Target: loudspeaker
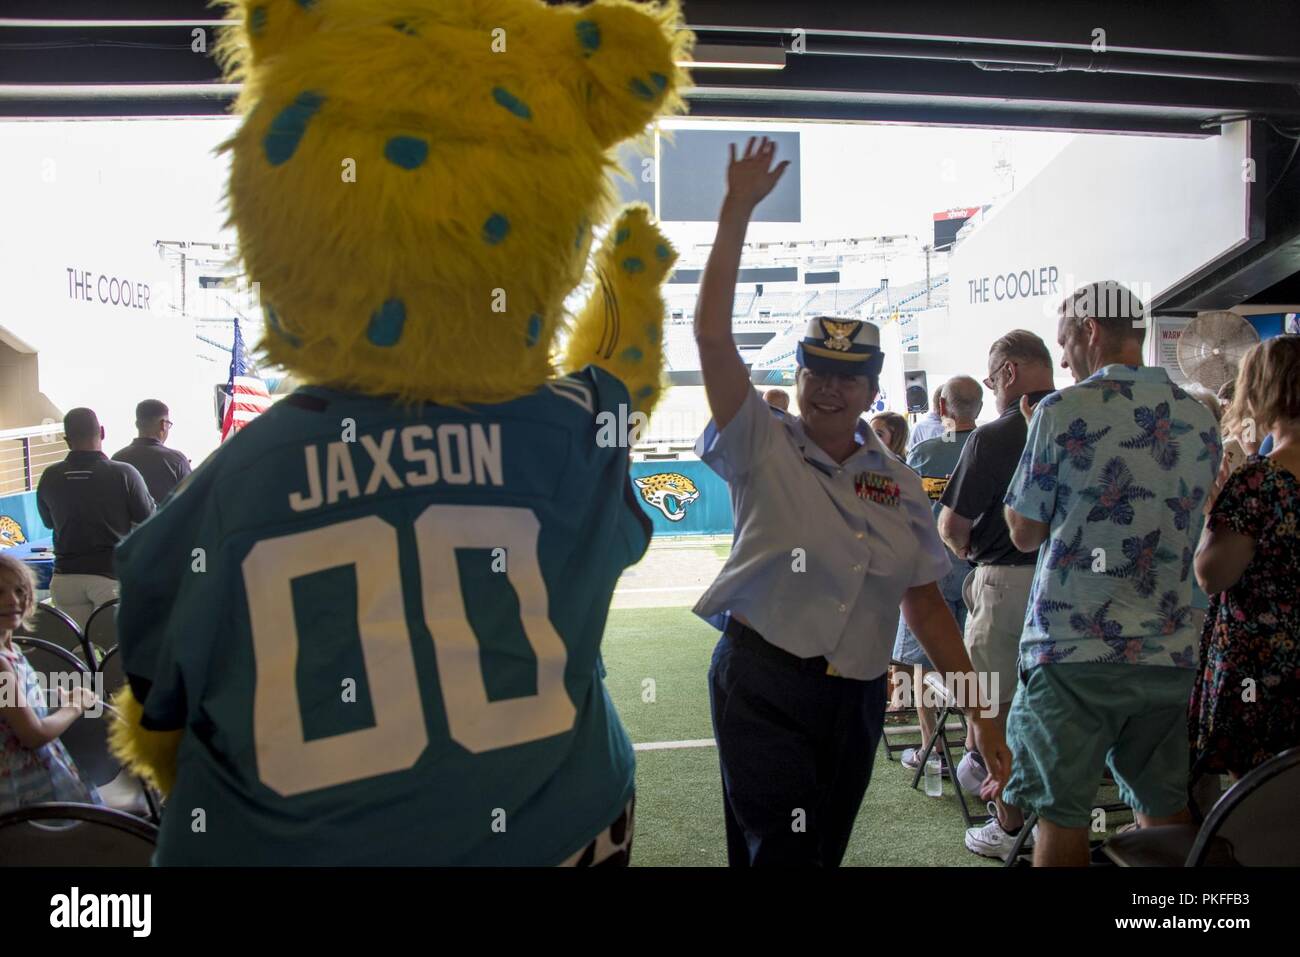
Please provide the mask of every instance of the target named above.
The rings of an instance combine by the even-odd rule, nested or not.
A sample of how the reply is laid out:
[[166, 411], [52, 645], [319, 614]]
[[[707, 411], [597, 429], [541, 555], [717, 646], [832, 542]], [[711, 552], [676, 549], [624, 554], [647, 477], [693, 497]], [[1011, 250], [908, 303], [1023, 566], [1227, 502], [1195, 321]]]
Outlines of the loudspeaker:
[[904, 373], [906, 409], [910, 413], [925, 413], [929, 411], [929, 393], [926, 372], [921, 370]]

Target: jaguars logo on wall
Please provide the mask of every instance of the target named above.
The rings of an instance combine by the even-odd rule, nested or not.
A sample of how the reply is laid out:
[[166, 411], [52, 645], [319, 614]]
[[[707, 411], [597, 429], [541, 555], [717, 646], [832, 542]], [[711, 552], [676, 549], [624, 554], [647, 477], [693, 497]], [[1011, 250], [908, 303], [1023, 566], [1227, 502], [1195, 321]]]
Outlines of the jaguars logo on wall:
[[16, 520], [8, 516], [0, 516], [0, 549], [5, 549], [24, 544], [27, 541], [20, 525]]
[[668, 521], [681, 521], [685, 516], [687, 507], [699, 498], [699, 492], [690, 479], [680, 473], [666, 472], [634, 479], [644, 501], [650, 506], [659, 510]]

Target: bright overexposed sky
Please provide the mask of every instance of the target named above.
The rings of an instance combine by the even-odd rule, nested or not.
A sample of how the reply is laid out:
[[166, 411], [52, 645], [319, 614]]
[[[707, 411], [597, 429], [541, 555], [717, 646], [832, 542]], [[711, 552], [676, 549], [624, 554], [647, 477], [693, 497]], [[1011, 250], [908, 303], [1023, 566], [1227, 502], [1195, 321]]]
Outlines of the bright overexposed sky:
[[[1010, 183], [993, 172], [998, 158], [1010, 162], [1017, 187], [1031, 179], [1070, 139], [1073, 134], [872, 124], [819, 123], [781, 124], [681, 119], [665, 122], [666, 129], [690, 126], [736, 130], [739, 142], [751, 133], [782, 129], [801, 133], [803, 221], [797, 224], [755, 223], [748, 238], [758, 241], [896, 234], [915, 235], [921, 244], [929, 239], [933, 213], [946, 208], [982, 205], [1005, 193]], [[158, 120], [0, 122], [0, 140], [7, 146], [0, 156], [0, 199], [10, 190], [28, 192], [32, 180], [45, 175], [51, 164], [61, 185], [77, 187], [83, 204], [98, 193], [113, 216], [95, 217], [92, 204], [77, 223], [90, 242], [116, 244], [165, 238], [219, 242], [234, 241], [224, 227], [222, 200], [229, 163], [214, 150], [236, 128], [234, 119], [222, 117]], [[669, 223], [665, 230], [685, 253], [692, 245], [712, 241], [711, 223]], [[39, 203], [23, 225], [25, 234], [69, 226], [66, 220], [41, 216]], [[130, 215], [122, 215], [123, 193], [129, 194]], [[47, 189], [51, 210], [58, 207], [56, 191]], [[725, 158], [719, 157], [719, 176], [724, 175]], [[0, 208], [14, 210], [10, 196]]]

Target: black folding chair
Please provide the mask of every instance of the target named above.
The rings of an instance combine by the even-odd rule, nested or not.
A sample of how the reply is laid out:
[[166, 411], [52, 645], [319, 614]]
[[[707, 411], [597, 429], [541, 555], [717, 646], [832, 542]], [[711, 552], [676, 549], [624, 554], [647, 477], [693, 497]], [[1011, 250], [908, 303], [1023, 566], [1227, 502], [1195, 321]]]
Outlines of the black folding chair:
[[118, 646], [113, 646], [106, 651], [99, 663], [99, 670], [103, 677], [103, 688], [105, 700], [110, 700], [113, 696], [127, 681]]
[[79, 674], [88, 674], [90, 670], [82, 659], [71, 651], [49, 640], [25, 635], [15, 632], [13, 640], [35, 670], [47, 675], [71, 669]]
[[[98, 786], [112, 780], [121, 770], [121, 765], [108, 750], [106, 715], [97, 718], [84, 716], [68, 727], [59, 738], [76, 764], [80, 775], [87, 783]], [[14, 637], [32, 667], [48, 676], [71, 670], [90, 688], [93, 673], [84, 662], [67, 650], [40, 639]], [[52, 709], [60, 706], [50, 690], [47, 705]]]
[[1300, 866], [1300, 815], [1297, 811], [1297, 796], [1300, 792], [1300, 746], [1282, 752], [1249, 772], [1219, 799], [1199, 829], [1189, 824], [1144, 828], [1109, 838], [1104, 847], [1105, 856], [1120, 866]]
[[[119, 646], [113, 646], [104, 653], [99, 663], [99, 674], [102, 686], [101, 690], [104, 701], [109, 703], [120, 688], [128, 682], [122, 664]], [[150, 820], [157, 822], [160, 818], [159, 807], [160, 797], [143, 779], [131, 774], [131, 780], [142, 794]], [[119, 807], [136, 806], [133, 800], [129, 805], [125, 803], [126, 797], [125, 792], [119, 787], [110, 789], [101, 795], [111, 802], [118, 800], [117, 795], [121, 795]], [[110, 780], [117, 780], [120, 776], [121, 768], [118, 764], [118, 774]]]
[[37, 638], [65, 649], [80, 657], [83, 662], [91, 662], [95, 660], [84, 634], [73, 619], [65, 613], [50, 605], [38, 603], [30, 626], [20, 626], [14, 631], [15, 636], [23, 636]]
[[[919, 746], [910, 740], [912, 735], [920, 733], [919, 713], [916, 704], [919, 692], [913, 688], [912, 704], [886, 710], [886, 721], [882, 729], [882, 743], [887, 760], [894, 761], [894, 755]], [[911, 683], [915, 665], [891, 659], [890, 668], [904, 669], [909, 676], [909, 683]], [[910, 716], [916, 724], [902, 725], [892, 725], [887, 721], [890, 715]], [[962, 730], [964, 735], [964, 720], [959, 716], [959, 720], [963, 721]], [[923, 740], [919, 745], [925, 745]]]
[[130, 814], [93, 805], [60, 802], [24, 806], [0, 815], [0, 866], [37, 867], [148, 867], [159, 835], [156, 826]]
[[[954, 758], [954, 752], [959, 746], [964, 752], [967, 727], [964, 712], [958, 705], [957, 700], [937, 674], [932, 672], [925, 675], [924, 684], [934, 694], [938, 712], [935, 728], [926, 743], [912, 782], [912, 788], [917, 789], [924, 774], [926, 763], [937, 745], [941, 750], [948, 772], [946, 776], [951, 780], [967, 829], [989, 821], [989, 814], [972, 813], [963, 788], [957, 778], [957, 762]], [[956, 716], [960, 722], [961, 742], [949, 741], [947, 723], [950, 716]]]
[[[75, 763], [81, 779], [98, 788], [116, 780], [123, 770], [121, 763], [110, 751], [108, 741], [110, 715], [106, 710], [97, 716], [84, 716], [73, 723], [59, 738]], [[48, 676], [73, 671], [88, 684], [95, 674], [74, 654], [49, 642], [35, 638], [15, 636], [14, 640], [34, 668]], [[154, 821], [159, 820], [158, 798], [143, 780], [132, 776], [141, 789], [149, 818]], [[110, 691], [108, 684], [109, 678], [106, 672], [102, 680], [105, 699]], [[48, 700], [49, 707], [58, 707], [58, 701]], [[115, 654], [110, 657], [120, 664], [120, 656]]]
[[[913, 704], [887, 709], [885, 722], [882, 728], [882, 741], [886, 759], [890, 761], [894, 760], [894, 754], [900, 753], [913, 746], [909, 743], [892, 741], [890, 737], [891, 731], [897, 736], [906, 732], [896, 726], [891, 727], [888, 720], [890, 715], [910, 715], [919, 722], [918, 714], [915, 704], [915, 694], [913, 694]], [[889, 667], [899, 669], [906, 669], [910, 675], [914, 666], [892, 659]]]
[[118, 644], [116, 628], [116, 611], [119, 603], [118, 599], [112, 599], [94, 609], [87, 620], [84, 630], [85, 640], [95, 653], [92, 667], [99, 667], [106, 652]]

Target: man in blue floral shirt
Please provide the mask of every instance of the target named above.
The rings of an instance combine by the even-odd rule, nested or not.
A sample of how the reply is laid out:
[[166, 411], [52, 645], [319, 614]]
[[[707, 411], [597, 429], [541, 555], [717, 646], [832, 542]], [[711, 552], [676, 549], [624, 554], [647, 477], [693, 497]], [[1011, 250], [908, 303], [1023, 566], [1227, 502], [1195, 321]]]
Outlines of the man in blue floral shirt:
[[1015, 765], [1003, 799], [1041, 815], [1035, 865], [1088, 865], [1091, 810], [1104, 765], [1110, 766], [1123, 800], [1135, 810], [1141, 827], [1188, 821], [1186, 709], [1194, 675], [1197, 639], [1192, 623], [1192, 559], [1204, 520], [1203, 508], [1219, 467], [1221, 445], [1213, 416], [1158, 368], [1142, 366], [1146, 307], [1124, 286], [1109, 281], [1079, 288], [1061, 307], [1057, 340], [1077, 384], [1043, 398], [1034, 412], [1024, 453], [1004, 500], [1012, 542], [1024, 552], [1041, 547], [1021, 641], [1021, 681], [1008, 718], [1007, 736]]

